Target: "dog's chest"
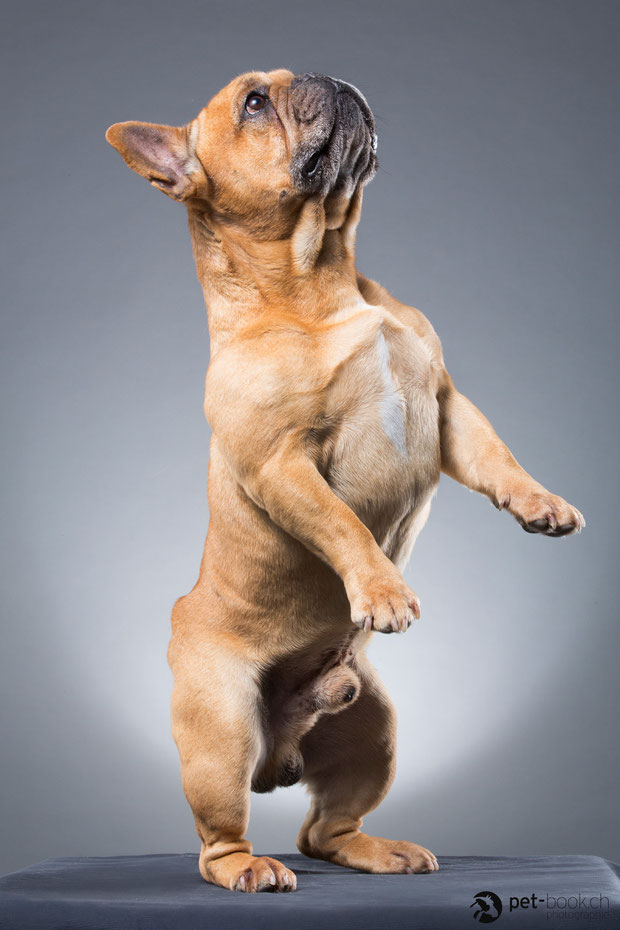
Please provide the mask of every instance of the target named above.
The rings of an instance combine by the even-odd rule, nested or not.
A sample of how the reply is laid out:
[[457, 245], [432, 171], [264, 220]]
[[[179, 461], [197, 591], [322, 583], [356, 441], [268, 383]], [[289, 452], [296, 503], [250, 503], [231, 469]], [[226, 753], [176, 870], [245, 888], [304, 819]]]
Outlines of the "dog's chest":
[[331, 376], [325, 394], [326, 440], [324, 446], [324, 475], [333, 489], [380, 538], [393, 534], [395, 525], [408, 521], [426, 505], [438, 481], [440, 468], [438, 406], [430, 351], [413, 331], [378, 311], [362, 323], [334, 334], [332, 343], [325, 346]]

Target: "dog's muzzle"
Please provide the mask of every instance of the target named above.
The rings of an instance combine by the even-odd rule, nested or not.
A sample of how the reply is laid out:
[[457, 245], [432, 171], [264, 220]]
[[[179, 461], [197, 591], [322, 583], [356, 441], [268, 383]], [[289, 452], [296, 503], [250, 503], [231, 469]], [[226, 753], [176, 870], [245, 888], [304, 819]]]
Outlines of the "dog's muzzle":
[[346, 82], [327, 76], [310, 73], [295, 77], [289, 88], [289, 104], [293, 117], [302, 129], [302, 140], [291, 164], [292, 179], [301, 192], [326, 194], [347, 189], [350, 193], [360, 184], [365, 184], [373, 178], [377, 167], [377, 137], [374, 117], [366, 100], [359, 90]]

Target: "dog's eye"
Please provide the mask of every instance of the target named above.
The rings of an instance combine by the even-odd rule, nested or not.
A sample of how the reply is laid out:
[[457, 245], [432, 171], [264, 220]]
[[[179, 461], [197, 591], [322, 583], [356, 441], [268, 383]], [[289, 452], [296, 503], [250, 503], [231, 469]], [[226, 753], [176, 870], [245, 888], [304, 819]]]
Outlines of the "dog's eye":
[[267, 96], [256, 92], [252, 92], [247, 96], [245, 103], [245, 108], [248, 113], [252, 114], [257, 112], [264, 108], [268, 100]]

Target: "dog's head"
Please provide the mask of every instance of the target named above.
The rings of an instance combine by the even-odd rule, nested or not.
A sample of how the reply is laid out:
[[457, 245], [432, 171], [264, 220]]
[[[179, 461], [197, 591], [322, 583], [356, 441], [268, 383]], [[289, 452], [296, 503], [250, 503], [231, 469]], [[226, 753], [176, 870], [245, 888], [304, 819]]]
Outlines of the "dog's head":
[[354, 191], [372, 179], [377, 168], [375, 119], [364, 97], [356, 88], [346, 82], [318, 74], [295, 75], [285, 70], [243, 74], [218, 93], [190, 124], [181, 128], [138, 122], [117, 123], [109, 128], [105, 137], [119, 151], [129, 166], [175, 200], [206, 205], [220, 221], [240, 225], [259, 237], [282, 237], [290, 229], [301, 203], [312, 197], [324, 203], [328, 229], [340, 225]]

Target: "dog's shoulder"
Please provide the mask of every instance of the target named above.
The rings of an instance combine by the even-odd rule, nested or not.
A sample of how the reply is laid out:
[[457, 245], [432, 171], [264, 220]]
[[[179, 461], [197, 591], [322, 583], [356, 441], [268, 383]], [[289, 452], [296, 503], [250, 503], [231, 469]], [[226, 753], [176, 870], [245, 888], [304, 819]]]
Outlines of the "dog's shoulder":
[[413, 330], [429, 351], [434, 364], [438, 368], [444, 368], [443, 352], [439, 337], [427, 317], [418, 309], [405, 304], [393, 297], [385, 287], [357, 272], [357, 279], [358, 288], [366, 301], [370, 304], [379, 305], [383, 307], [403, 325]]
[[316, 363], [316, 341], [299, 320], [271, 317], [241, 332], [211, 357], [206, 377], [204, 411], [213, 432], [231, 441], [233, 434], [236, 441], [245, 442], [250, 438], [256, 444], [259, 435], [276, 436], [291, 424], [309, 422], [315, 414], [313, 399], [320, 388], [321, 372]]

